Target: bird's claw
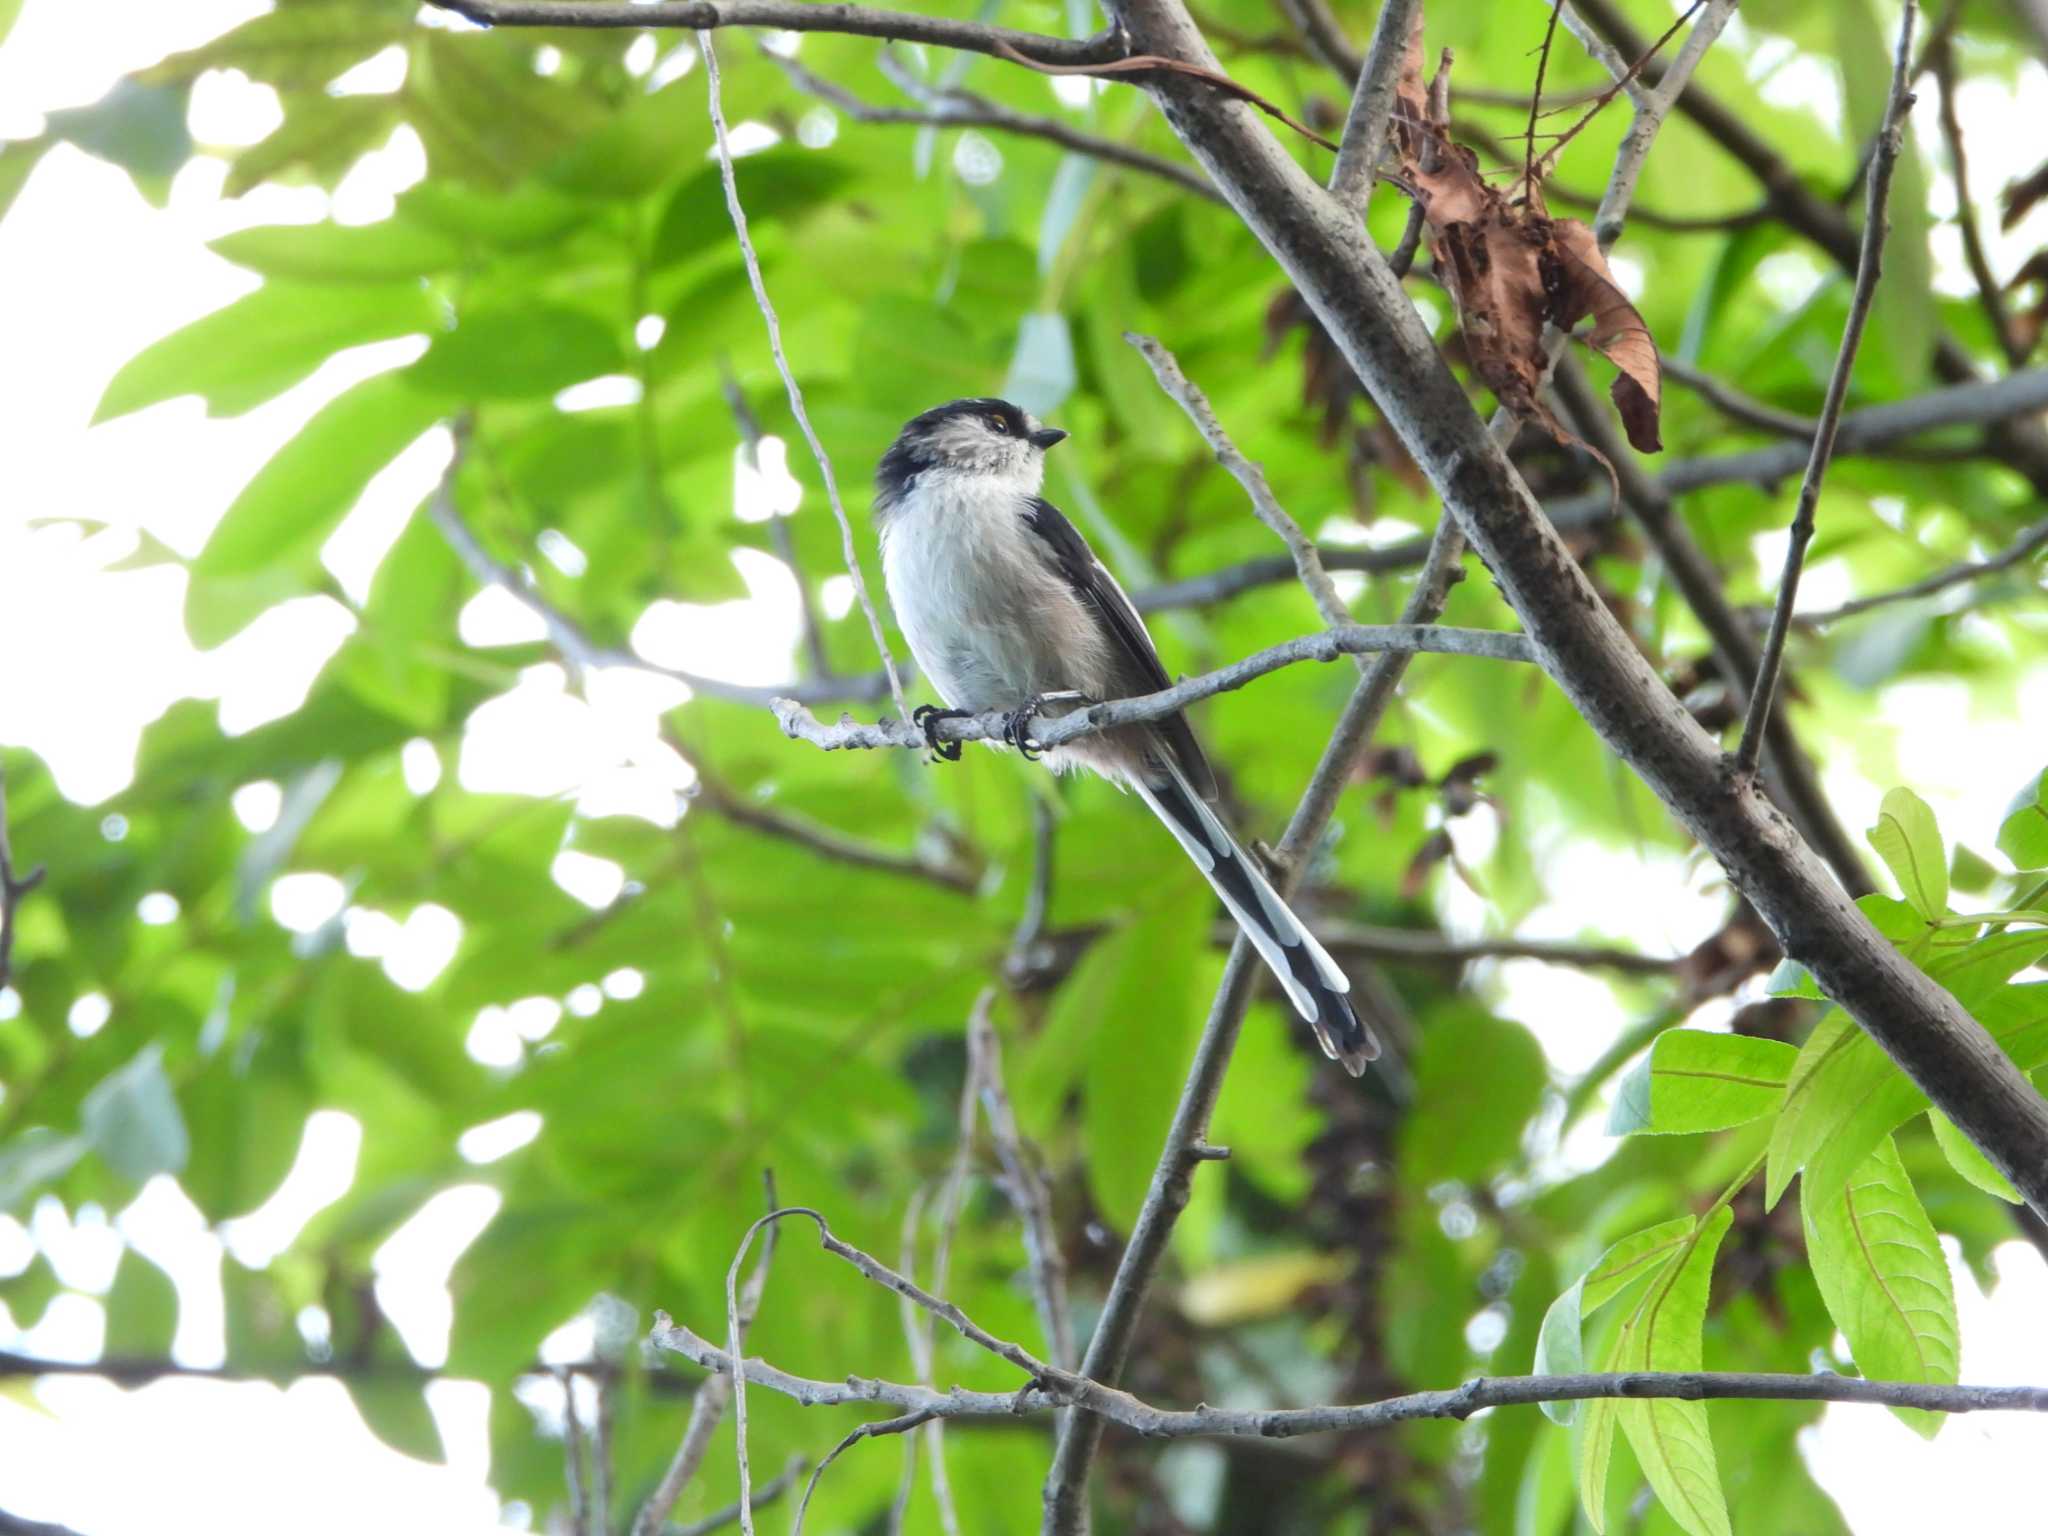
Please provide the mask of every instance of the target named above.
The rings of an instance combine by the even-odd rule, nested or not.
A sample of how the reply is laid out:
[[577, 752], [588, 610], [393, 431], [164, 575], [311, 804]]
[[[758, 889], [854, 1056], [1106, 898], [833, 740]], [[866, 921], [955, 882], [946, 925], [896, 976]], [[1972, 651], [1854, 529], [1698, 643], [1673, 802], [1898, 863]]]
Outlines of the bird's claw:
[[1043, 751], [1035, 743], [1028, 730], [1031, 720], [1044, 702], [1043, 697], [1035, 697], [1021, 705], [1006, 716], [1002, 739], [1017, 750], [1026, 761], [1036, 761]]
[[922, 728], [928, 746], [937, 759], [955, 763], [961, 759], [962, 745], [959, 741], [941, 741], [936, 734], [937, 723], [944, 720], [970, 718], [973, 712], [967, 710], [943, 708], [924, 703], [912, 711], [912, 723]]

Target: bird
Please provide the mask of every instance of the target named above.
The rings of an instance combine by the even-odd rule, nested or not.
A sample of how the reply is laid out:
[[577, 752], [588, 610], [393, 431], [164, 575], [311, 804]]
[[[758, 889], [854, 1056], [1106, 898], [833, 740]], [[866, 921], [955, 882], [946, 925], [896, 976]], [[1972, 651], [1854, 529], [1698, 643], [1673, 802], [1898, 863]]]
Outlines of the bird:
[[912, 711], [936, 757], [957, 761], [962, 744], [936, 736], [939, 721], [999, 711], [1009, 716], [1004, 741], [1058, 772], [1084, 768], [1130, 789], [1152, 810], [1209, 882], [1329, 1057], [1357, 1077], [1380, 1050], [1348, 999], [1349, 980], [1218, 817], [1214, 774], [1182, 713], [1084, 736], [1040, 752], [1028, 734], [1029, 721], [1107, 699], [1150, 694], [1171, 684], [1137, 608], [1074, 525], [1042, 495], [1046, 452], [1069, 435], [1001, 398], [951, 400], [911, 418], [878, 462], [873, 508], [888, 598], [917, 665], [945, 703]]

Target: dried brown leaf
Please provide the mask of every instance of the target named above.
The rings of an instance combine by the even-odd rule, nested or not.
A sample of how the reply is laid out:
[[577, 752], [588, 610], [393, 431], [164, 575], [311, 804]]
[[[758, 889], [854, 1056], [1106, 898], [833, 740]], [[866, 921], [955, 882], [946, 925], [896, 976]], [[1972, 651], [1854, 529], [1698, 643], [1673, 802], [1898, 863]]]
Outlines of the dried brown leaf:
[[1636, 308], [1616, 283], [1591, 228], [1580, 220], [1562, 219], [1551, 223], [1551, 249], [1556, 263], [1552, 321], [1567, 331], [1581, 318], [1590, 314], [1594, 324], [1586, 340], [1621, 370], [1610, 390], [1631, 444], [1640, 452], [1660, 452], [1661, 369], [1654, 340]]
[[1449, 137], [1446, 53], [1434, 81], [1425, 87], [1421, 13], [1419, 7], [1396, 84], [1391, 144], [1400, 165], [1392, 180], [1409, 192], [1421, 210], [1436, 269], [1454, 301], [1470, 366], [1504, 406], [1570, 442], [1538, 397], [1548, 368], [1543, 345], [1546, 323], [1566, 329], [1589, 315], [1594, 322], [1589, 341], [1621, 369], [1611, 393], [1631, 443], [1644, 453], [1660, 450], [1661, 371], [1653, 338], [1635, 308], [1615, 282], [1590, 228], [1577, 220], [1551, 220], [1536, 185], [1512, 199], [1479, 175], [1477, 154]]

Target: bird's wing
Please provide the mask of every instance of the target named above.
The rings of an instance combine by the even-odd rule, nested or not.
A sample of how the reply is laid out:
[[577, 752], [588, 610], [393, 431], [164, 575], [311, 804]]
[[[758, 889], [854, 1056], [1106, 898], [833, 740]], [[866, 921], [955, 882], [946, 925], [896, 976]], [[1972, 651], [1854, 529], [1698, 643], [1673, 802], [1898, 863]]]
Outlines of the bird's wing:
[[[1026, 523], [1041, 543], [1047, 562], [1098, 616], [1107, 635], [1149, 691], [1160, 691], [1173, 686], [1146, 628], [1131, 600], [1070, 521], [1052, 504], [1036, 496], [1027, 502]], [[1184, 717], [1177, 713], [1153, 724], [1187, 780], [1205, 797], [1214, 797], [1214, 777]]]

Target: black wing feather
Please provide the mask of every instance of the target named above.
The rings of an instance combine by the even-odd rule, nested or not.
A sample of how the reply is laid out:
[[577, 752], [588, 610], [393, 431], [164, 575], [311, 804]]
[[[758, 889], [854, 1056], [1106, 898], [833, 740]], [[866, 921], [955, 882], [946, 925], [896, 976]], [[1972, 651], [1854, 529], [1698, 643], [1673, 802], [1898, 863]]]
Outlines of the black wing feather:
[[[1173, 684], [1135, 607], [1074, 525], [1054, 505], [1036, 496], [1027, 502], [1026, 523], [1043, 543], [1048, 560], [1100, 617], [1109, 635], [1151, 691], [1163, 691]], [[1191, 784], [1207, 799], [1215, 795], [1214, 777], [1184, 716], [1176, 713], [1153, 724]]]

